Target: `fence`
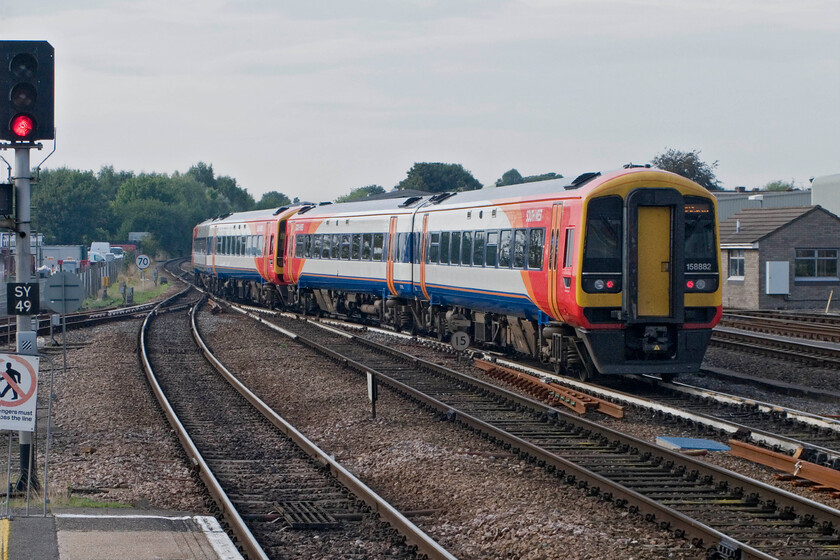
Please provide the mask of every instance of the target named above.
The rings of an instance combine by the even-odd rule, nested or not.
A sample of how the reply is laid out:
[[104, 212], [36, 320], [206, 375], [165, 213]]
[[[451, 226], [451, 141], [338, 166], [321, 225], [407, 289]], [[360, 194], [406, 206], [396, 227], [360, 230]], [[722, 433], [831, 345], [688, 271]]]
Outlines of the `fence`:
[[[80, 278], [85, 291], [85, 298], [98, 297], [103, 287], [112, 286], [116, 289], [118, 274], [122, 271], [125, 259], [117, 259], [112, 261], [91, 263], [81, 270], [75, 272]], [[0, 287], [0, 317], [5, 317], [7, 313], [7, 298], [6, 283], [15, 282], [14, 269], [14, 259], [12, 255], [10, 263], [3, 268], [6, 274], [2, 274], [2, 287]], [[41, 312], [49, 312], [44, 295], [44, 288], [47, 278], [33, 275], [32, 282], [38, 281], [40, 285], [41, 300]]]

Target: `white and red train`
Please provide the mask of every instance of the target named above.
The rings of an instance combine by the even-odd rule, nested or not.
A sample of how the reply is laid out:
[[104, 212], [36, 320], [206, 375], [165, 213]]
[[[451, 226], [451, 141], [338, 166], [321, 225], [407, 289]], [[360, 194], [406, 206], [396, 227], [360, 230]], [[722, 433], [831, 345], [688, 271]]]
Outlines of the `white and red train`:
[[596, 375], [652, 373], [668, 378], [699, 368], [713, 328], [721, 316], [721, 287], [715, 198], [705, 189], [678, 175], [653, 169], [629, 167], [609, 174], [589, 173], [570, 181], [563, 179], [473, 191], [236, 213], [205, 221], [195, 226], [192, 257], [196, 281], [215, 294], [278, 308], [366, 319], [397, 329], [437, 334], [442, 339], [457, 331], [467, 332], [475, 344], [508, 349], [554, 364], [555, 370], [575, 370], [584, 378]]

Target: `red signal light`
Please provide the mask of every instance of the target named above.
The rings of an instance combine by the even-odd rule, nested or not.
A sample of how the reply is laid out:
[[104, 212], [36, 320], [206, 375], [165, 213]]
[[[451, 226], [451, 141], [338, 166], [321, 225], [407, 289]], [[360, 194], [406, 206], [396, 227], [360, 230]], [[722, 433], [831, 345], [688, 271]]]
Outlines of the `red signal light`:
[[610, 289], [614, 288], [615, 284], [613, 280], [607, 280], [606, 285], [607, 288]]
[[689, 289], [693, 289], [695, 285], [694, 281], [692, 280], [688, 280], [686, 283], [686, 287]]
[[11, 130], [14, 135], [20, 138], [25, 138], [31, 134], [34, 128], [34, 122], [30, 116], [21, 114], [14, 117], [11, 122]]

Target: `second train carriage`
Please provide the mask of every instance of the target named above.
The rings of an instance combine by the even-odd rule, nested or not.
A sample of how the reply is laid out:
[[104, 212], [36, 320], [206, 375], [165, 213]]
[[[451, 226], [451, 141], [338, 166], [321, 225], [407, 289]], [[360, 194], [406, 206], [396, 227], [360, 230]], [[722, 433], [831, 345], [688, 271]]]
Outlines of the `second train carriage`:
[[[477, 343], [515, 350], [587, 377], [598, 374], [654, 373], [669, 377], [698, 369], [714, 326], [720, 318], [721, 300], [715, 200], [705, 189], [679, 176], [658, 170], [631, 168], [607, 174], [586, 174], [570, 183], [564, 179], [501, 188], [417, 197], [299, 207], [271, 212], [234, 214], [196, 226], [195, 275], [214, 292], [304, 311], [369, 318], [394, 328], [436, 333], [441, 339], [454, 331], [467, 331]], [[238, 236], [256, 236], [255, 241], [218, 240]]]

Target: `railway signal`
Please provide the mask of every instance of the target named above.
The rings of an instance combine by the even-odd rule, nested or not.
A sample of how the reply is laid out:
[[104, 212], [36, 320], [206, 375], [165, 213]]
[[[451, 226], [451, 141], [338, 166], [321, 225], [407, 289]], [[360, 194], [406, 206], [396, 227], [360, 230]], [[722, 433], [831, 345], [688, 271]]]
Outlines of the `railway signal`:
[[54, 124], [54, 48], [46, 41], [0, 41], [0, 103], [0, 139], [16, 142], [32, 142], [38, 140], [55, 139]]

